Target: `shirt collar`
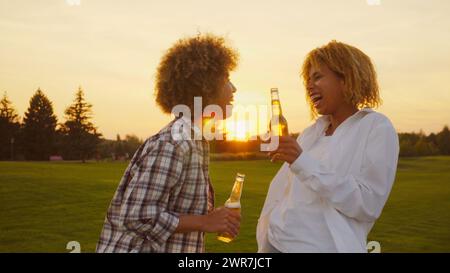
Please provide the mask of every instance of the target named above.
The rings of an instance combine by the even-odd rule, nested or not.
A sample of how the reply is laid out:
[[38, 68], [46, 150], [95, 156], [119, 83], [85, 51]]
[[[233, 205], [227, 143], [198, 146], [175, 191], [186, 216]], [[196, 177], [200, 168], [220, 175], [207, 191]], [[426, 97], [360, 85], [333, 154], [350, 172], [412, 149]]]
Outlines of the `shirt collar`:
[[[360, 116], [360, 115], [364, 113], [368, 113], [373, 112], [373, 109], [372, 109], [368, 107], [364, 107], [348, 118], [347, 120], [352, 119], [353, 119]], [[320, 124], [324, 126], [328, 124], [329, 122], [329, 115], [322, 115], [324, 116], [320, 116], [317, 120], [317, 123]]]
[[[354, 120], [358, 118], [360, 118], [360, 116], [364, 114], [364, 115], [369, 113], [374, 112], [372, 108], [364, 107], [349, 117], [338, 127], [337, 131], [342, 131], [343, 129], [342, 128], [347, 126]], [[318, 126], [316, 127], [318, 131], [315, 133], [319, 133], [326, 129], [324, 128], [329, 125], [330, 121], [329, 115], [325, 115], [320, 117], [317, 119], [317, 124]], [[335, 131], [334, 136], [336, 133]]]
[[202, 140], [202, 133], [201, 129], [188, 118], [184, 116], [177, 118], [183, 122], [183, 127], [182, 125], [183, 132], [186, 136], [191, 137], [192, 137], [191, 131], [192, 132], [194, 133], [194, 140]]

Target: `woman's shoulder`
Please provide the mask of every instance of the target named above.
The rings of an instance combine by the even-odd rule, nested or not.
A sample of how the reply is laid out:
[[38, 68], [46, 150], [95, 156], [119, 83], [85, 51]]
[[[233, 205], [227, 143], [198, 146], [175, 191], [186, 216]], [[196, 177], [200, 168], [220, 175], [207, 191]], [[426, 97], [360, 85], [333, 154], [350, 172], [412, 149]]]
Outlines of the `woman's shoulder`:
[[144, 142], [141, 147], [141, 156], [145, 156], [152, 152], [160, 154], [170, 152], [178, 157], [182, 157], [186, 155], [189, 155], [193, 148], [193, 140], [188, 138], [183, 134], [179, 134], [178, 130], [174, 130], [174, 121], [172, 121], [164, 127], [157, 133], [147, 138]]
[[396, 130], [393, 124], [389, 118], [385, 114], [378, 112], [372, 110], [372, 111], [364, 116], [361, 120], [364, 126], [367, 130], [367, 134], [369, 138], [377, 138], [382, 136], [383, 138], [396, 139], [398, 140], [398, 135]]
[[370, 109], [371, 110], [366, 110], [366, 113], [361, 120], [363, 122], [370, 123], [372, 128], [375, 127], [384, 127], [395, 130], [393, 124], [389, 118], [384, 114]]

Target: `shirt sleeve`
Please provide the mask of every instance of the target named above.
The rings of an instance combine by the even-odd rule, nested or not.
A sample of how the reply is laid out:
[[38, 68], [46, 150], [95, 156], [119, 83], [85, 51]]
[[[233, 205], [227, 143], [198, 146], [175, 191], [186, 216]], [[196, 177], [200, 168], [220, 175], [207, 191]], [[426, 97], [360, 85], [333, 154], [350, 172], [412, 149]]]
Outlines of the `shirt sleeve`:
[[304, 152], [292, 163], [290, 167], [292, 171], [299, 179], [320, 196], [327, 199], [332, 206], [343, 214], [349, 217], [354, 218], [360, 221], [373, 222], [379, 217], [390, 192], [395, 179], [399, 150], [398, 135], [388, 120], [377, 123], [370, 132], [360, 172], [358, 174], [342, 177], [331, 171], [326, 169], [319, 161], [311, 157], [308, 152]]
[[151, 245], [152, 248], [157, 249], [173, 234], [179, 223], [179, 215], [173, 212], [168, 209], [171, 189], [180, 181], [183, 170], [183, 156], [174, 145], [169, 142], [161, 141], [158, 147], [145, 156], [142, 161], [130, 183], [130, 189], [125, 192], [125, 196], [127, 205], [123, 207], [124, 223], [126, 228], [146, 237]]

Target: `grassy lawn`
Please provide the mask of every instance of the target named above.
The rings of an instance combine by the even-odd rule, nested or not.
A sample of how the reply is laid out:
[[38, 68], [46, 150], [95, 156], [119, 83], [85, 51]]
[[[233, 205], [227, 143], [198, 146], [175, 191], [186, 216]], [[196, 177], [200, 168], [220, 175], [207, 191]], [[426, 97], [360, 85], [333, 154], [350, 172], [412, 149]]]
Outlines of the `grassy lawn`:
[[[82, 252], [93, 252], [103, 223], [105, 213], [127, 163], [75, 163], [0, 162], [0, 252], [68, 252], [65, 245], [70, 241], [80, 241]], [[401, 158], [395, 184], [389, 200], [380, 218], [369, 236], [369, 240], [375, 240], [381, 242], [381, 252], [450, 252], [450, 157]], [[216, 193], [216, 206], [221, 205], [229, 195], [236, 172], [246, 173], [242, 203], [243, 218], [240, 235], [234, 242], [227, 244], [217, 241], [214, 234], [207, 235], [207, 252], [256, 252], [255, 230], [257, 220], [264, 201], [269, 182], [281, 165], [263, 161], [225, 161], [211, 163], [211, 175]]]

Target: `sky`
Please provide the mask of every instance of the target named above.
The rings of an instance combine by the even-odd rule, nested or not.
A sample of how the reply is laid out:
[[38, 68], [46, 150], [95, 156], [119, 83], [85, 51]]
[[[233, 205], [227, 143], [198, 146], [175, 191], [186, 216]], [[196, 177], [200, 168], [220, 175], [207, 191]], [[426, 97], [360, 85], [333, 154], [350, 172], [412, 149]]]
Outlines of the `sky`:
[[278, 87], [285, 117], [288, 121], [291, 132], [299, 132], [312, 123], [305, 101], [304, 88], [299, 73], [302, 62], [309, 51], [334, 39], [356, 46], [370, 56], [376, 67], [384, 103], [378, 110], [389, 117], [399, 132], [423, 131], [427, 133], [440, 131], [445, 124], [450, 125], [450, 8], [450, 0], [390, 0], [294, 1], [236, 0], [222, 1], [186, 0], [182, 1], [124, 0], [0, 0], [0, 93], [6, 92], [21, 117], [28, 107], [30, 98], [39, 86], [53, 103], [58, 120], [62, 123], [65, 108], [70, 105], [79, 86], [85, 91], [87, 101], [93, 104], [94, 122], [106, 138], [113, 138], [117, 135], [134, 134], [144, 139], [158, 132], [172, 117], [163, 113], [154, 102], [154, 82], [157, 66], [164, 52], [178, 39], [195, 35], [199, 32], [209, 32], [226, 37], [231, 45], [239, 51], [241, 57], [238, 69], [230, 75], [237, 90], [234, 103], [244, 105], [269, 105], [270, 87]]

